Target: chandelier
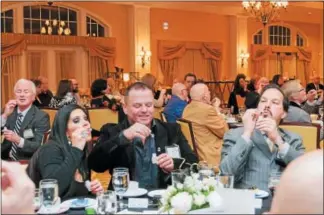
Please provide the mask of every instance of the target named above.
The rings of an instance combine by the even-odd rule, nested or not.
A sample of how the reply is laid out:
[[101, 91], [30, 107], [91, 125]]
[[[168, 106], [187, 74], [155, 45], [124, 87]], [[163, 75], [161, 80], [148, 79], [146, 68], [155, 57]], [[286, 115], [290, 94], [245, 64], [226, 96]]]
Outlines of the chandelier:
[[264, 26], [275, 20], [279, 15], [281, 10], [282, 9], [286, 10], [286, 9], [288, 5], [288, 0], [272, 0], [268, 1], [258, 0], [243, 0], [242, 4], [244, 9], [251, 14], [256, 17], [257, 20], [263, 23]]
[[45, 24], [46, 25], [41, 28], [41, 34], [46, 34], [50, 35], [58, 33], [56, 34], [59, 35], [69, 35], [71, 34], [71, 30], [70, 29], [66, 24], [64, 21], [59, 21], [55, 19], [51, 21], [46, 19]]

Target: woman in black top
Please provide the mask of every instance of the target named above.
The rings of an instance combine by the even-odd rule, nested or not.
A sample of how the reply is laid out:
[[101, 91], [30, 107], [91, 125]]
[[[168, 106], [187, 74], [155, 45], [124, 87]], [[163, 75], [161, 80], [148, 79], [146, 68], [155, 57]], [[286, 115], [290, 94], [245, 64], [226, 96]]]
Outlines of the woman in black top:
[[101, 184], [98, 180], [90, 181], [90, 172], [87, 165], [87, 142], [91, 140], [91, 132], [88, 114], [84, 109], [77, 105], [73, 104], [62, 107], [58, 112], [57, 112], [48, 142], [39, 149], [33, 156], [29, 163], [27, 171], [30, 177], [34, 182], [37, 187], [41, 179], [56, 179], [58, 182], [59, 192], [59, 196], [64, 199], [72, 197], [88, 195], [89, 191], [86, 185], [86, 181], [90, 182], [90, 191], [95, 194], [95, 193], [103, 191]]
[[277, 74], [275, 75], [274, 75], [272, 80], [271, 83], [278, 85], [280, 87], [284, 84], [284, 80], [282, 76], [283, 75]]
[[246, 76], [243, 74], [238, 74], [236, 77], [234, 84], [234, 88], [230, 95], [227, 107], [230, 108], [231, 108], [232, 114], [237, 114], [239, 113], [239, 109], [238, 104], [236, 98], [237, 94], [238, 95], [242, 97], [245, 97], [247, 92], [246, 87], [246, 80], [245, 82]]
[[52, 97], [51, 101], [50, 102], [49, 107], [54, 108], [60, 108], [66, 105], [71, 104], [77, 104], [77, 100], [75, 98], [72, 94], [72, 82], [69, 80], [61, 80], [59, 83], [58, 92], [57, 90], [56, 96]]
[[43, 107], [45, 106], [38, 97], [41, 92], [41, 81], [37, 79], [33, 79], [35, 80], [32, 80], [35, 85], [36, 89], [36, 94], [35, 99], [33, 103], [33, 105], [35, 105], [37, 107]]
[[107, 95], [110, 94], [110, 88], [107, 83], [107, 80], [103, 79], [97, 79], [92, 83], [91, 88], [91, 96], [92, 94], [91, 107], [94, 108], [107, 107], [115, 111], [118, 110], [119, 106], [117, 103], [116, 99], [112, 98], [108, 98]]

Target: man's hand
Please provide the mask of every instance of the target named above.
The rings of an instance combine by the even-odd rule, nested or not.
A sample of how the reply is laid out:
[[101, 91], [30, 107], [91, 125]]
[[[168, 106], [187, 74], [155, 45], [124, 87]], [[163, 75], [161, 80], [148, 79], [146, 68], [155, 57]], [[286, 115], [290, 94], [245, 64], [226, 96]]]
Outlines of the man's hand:
[[174, 168], [174, 164], [173, 160], [168, 154], [164, 153], [162, 154], [160, 154], [157, 158], [157, 164], [163, 171], [168, 173], [172, 171]]
[[24, 168], [18, 163], [2, 161], [1, 169], [2, 175], [1, 179], [2, 183], [2, 190], [1, 194], [2, 204], [2, 214], [33, 214], [35, 209], [33, 202], [34, 198], [35, 186], [33, 182], [29, 178], [26, 173]]
[[255, 128], [256, 121], [259, 115], [259, 114], [256, 109], [247, 109], [242, 118], [242, 120], [244, 127], [244, 131], [243, 135], [248, 138], [250, 138]]
[[15, 107], [16, 107], [17, 103], [17, 101], [15, 100], [9, 100], [9, 101], [6, 105], [4, 111], [3, 116], [5, 119], [13, 112]]
[[268, 118], [261, 118], [257, 121], [256, 128], [265, 133], [272, 142], [277, 143], [279, 142], [277, 141], [281, 139], [281, 138], [278, 131], [278, 127], [275, 120], [272, 118], [270, 117], [266, 117]]
[[21, 137], [13, 131], [11, 130], [5, 129], [3, 132], [3, 134], [5, 138], [5, 139], [18, 145], [20, 141]]
[[151, 134], [151, 130], [146, 126], [142, 124], [138, 123], [135, 123], [127, 129], [126, 129], [123, 131], [123, 135], [130, 141], [132, 141], [135, 137], [139, 137], [144, 145], [145, 142], [145, 139]]

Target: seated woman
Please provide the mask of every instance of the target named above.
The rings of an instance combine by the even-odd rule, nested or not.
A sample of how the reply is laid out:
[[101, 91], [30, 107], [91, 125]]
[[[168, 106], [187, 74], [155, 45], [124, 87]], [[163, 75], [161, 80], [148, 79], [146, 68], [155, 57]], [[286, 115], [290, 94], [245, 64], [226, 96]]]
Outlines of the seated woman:
[[52, 97], [51, 101], [50, 102], [49, 107], [54, 108], [60, 108], [66, 105], [71, 104], [77, 104], [77, 102], [75, 98], [72, 93], [72, 84], [70, 80], [61, 80], [59, 83], [58, 90], [56, 94], [56, 96]]
[[155, 89], [156, 85], [156, 79], [152, 74], [148, 73], [141, 78], [141, 81], [151, 88], [154, 92], [154, 107], [158, 107], [156, 108], [163, 107], [165, 103], [165, 101], [166, 89], [157, 90]]
[[107, 80], [101, 79], [97, 79], [92, 83], [91, 88], [91, 96], [92, 94], [91, 107], [94, 108], [107, 107], [115, 111], [119, 109], [119, 106], [116, 99], [112, 98], [111, 99], [106, 95], [110, 94], [110, 88], [108, 84], [107, 85]]
[[[34, 154], [29, 163], [27, 170], [28, 174], [37, 187], [41, 179], [55, 179], [58, 181], [59, 195], [62, 200], [73, 197], [88, 195], [89, 190], [86, 186], [88, 180], [90, 180], [90, 171], [87, 166], [87, 157], [88, 153], [87, 146], [87, 142], [91, 140], [91, 131], [88, 113], [78, 105], [72, 104], [63, 107], [57, 112], [48, 142], [44, 145]], [[104, 190], [101, 184], [98, 180], [90, 181], [90, 191], [95, 194]]]
[[243, 74], [238, 74], [236, 77], [234, 84], [234, 88], [230, 95], [228, 102], [227, 107], [232, 109], [231, 110], [232, 114], [238, 114], [239, 112], [239, 105], [236, 96], [240, 96], [240, 97], [245, 99], [246, 93], [247, 93], [246, 76]]

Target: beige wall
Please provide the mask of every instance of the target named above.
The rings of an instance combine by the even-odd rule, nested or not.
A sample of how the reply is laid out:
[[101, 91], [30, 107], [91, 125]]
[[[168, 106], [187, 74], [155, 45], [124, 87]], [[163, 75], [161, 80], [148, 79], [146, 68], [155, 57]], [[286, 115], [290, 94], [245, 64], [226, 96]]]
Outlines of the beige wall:
[[[157, 74], [159, 70], [159, 66], [157, 58], [157, 40], [197, 41], [218, 42], [223, 43], [223, 57], [221, 67], [221, 71], [224, 78], [225, 74], [228, 78], [231, 74], [229, 70], [229, 21], [229, 17], [213, 14], [175, 10], [157, 9], [151, 9], [151, 46], [153, 58], [151, 64], [151, 71], [153, 74]], [[162, 25], [165, 21], [169, 23], [169, 30], [163, 30]]]

